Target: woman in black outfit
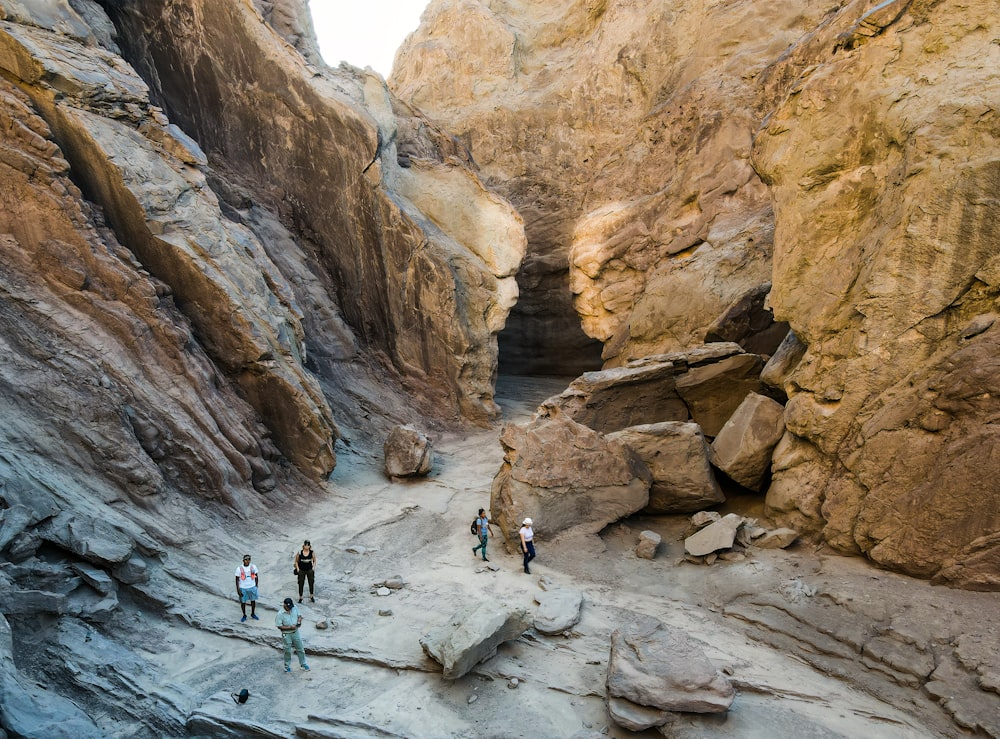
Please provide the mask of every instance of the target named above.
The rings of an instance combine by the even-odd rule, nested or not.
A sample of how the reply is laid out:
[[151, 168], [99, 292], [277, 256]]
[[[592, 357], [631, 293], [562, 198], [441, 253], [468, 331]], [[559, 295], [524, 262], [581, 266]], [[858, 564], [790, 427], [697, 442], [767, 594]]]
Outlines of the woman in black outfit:
[[304, 583], [308, 579], [310, 598], [310, 602], [315, 602], [314, 593], [314, 585], [316, 556], [312, 548], [309, 540], [305, 540], [301, 550], [296, 554], [294, 567], [298, 582], [298, 591], [299, 595], [298, 602], [302, 603]]

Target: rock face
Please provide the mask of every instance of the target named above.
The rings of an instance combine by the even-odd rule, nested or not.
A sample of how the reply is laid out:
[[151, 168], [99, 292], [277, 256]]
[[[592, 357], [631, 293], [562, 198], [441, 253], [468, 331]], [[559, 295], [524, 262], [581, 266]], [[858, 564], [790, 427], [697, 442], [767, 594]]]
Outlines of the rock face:
[[[849, 3], [829, 24], [795, 45], [774, 74], [796, 76], [796, 88], [779, 104], [755, 143], [754, 162], [773, 189], [776, 217], [773, 288], [769, 299], [778, 319], [787, 319], [806, 352], [787, 381], [786, 435], [768, 498], [769, 510], [796, 528], [817, 532], [842, 551], [859, 551], [886, 566], [924, 577], [936, 574], [947, 561], [957, 583], [980, 581], [991, 568], [988, 536], [1000, 529], [1000, 464], [995, 453], [998, 404], [995, 367], [1000, 331], [994, 317], [1000, 283], [996, 252], [1000, 222], [995, 196], [1000, 167], [995, 155], [997, 115], [987, 100], [1000, 88], [996, 50], [984, 55], [978, 41], [981, 34], [996, 36], [1000, 22], [991, 3], [970, 3], [959, 9], [923, 2], [890, 2], [868, 15], [865, 3]], [[951, 156], [958, 146], [969, 155]]]
[[[620, 1], [501, 4], [474, 0], [435, 0], [400, 53], [390, 84], [397, 93], [447, 125], [466, 142], [488, 185], [509, 197], [528, 218], [529, 255], [521, 274], [524, 345], [570, 322], [560, 290], [574, 294], [574, 309], [586, 334], [602, 341], [606, 367], [718, 337], [732, 338], [769, 308], [777, 324], [788, 323], [796, 338], [766, 375], [790, 397], [767, 500], [769, 514], [846, 552], [861, 552], [885, 566], [928, 578], [948, 567], [947, 583], [980, 587], [993, 579], [1000, 492], [992, 419], [997, 413], [993, 365], [1000, 329], [996, 324], [998, 211], [996, 204], [997, 46], [979, 41], [997, 36], [997, 13], [987, 0], [953, 6], [916, 0], [713, 4], [661, 3], [656, 8]], [[552, 318], [529, 306], [553, 305]], [[560, 354], [573, 349], [555, 340]]]
[[527, 219], [528, 257], [518, 278], [523, 296], [511, 318], [518, 335], [504, 334], [504, 350], [520, 358], [540, 342], [564, 362], [581, 357], [577, 327], [603, 343], [603, 357], [611, 363], [696, 345], [732, 304], [769, 282], [773, 219], [768, 191], [749, 162], [753, 134], [783, 90], [757, 83], [764, 71], [791, 43], [821, 22], [829, 7], [816, 2], [716, 4], [697, 11], [681, 1], [647, 5], [613, 0], [504, 4], [475, 0], [434, 0], [422, 16], [421, 27], [404, 43], [389, 81], [392, 89], [465, 140], [488, 185], [507, 197]]

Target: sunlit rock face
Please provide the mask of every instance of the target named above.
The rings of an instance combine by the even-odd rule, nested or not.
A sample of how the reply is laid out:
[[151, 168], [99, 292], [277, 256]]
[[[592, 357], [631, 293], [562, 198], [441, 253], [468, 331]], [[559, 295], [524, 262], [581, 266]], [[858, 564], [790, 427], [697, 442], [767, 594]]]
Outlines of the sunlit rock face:
[[918, 1], [815, 3], [640, 4], [611, 0], [535, 3], [435, 0], [399, 55], [390, 84], [397, 93], [447, 125], [466, 143], [489, 186], [511, 198], [525, 217], [530, 251], [520, 274], [523, 345], [546, 332], [572, 323], [567, 294], [584, 332], [602, 342], [605, 366], [702, 342], [726, 307], [772, 283], [768, 303], [808, 349], [786, 380], [788, 432], [775, 451], [768, 512], [844, 551], [862, 552], [886, 566], [968, 587], [997, 588], [995, 532], [1000, 524], [994, 445], [997, 265], [997, 135], [998, 54], [995, 7], [980, 1], [953, 7]]
[[522, 296], [510, 319], [519, 335], [503, 334], [504, 359], [517, 363], [538, 342], [569, 363], [589, 356], [576, 327], [602, 343], [605, 365], [620, 365], [633, 358], [690, 347], [703, 342], [707, 328], [739, 297], [769, 281], [773, 217], [769, 194], [750, 164], [751, 138], [781, 91], [761, 83], [761, 76], [791, 43], [821, 22], [829, 7], [822, 3], [638, 3], [609, 0], [559, 0], [543, 3], [434, 0], [399, 53], [389, 84], [395, 92], [456, 133], [468, 146], [486, 182], [516, 205], [525, 219], [530, 251], [518, 279]]
[[796, 84], [757, 138], [753, 159], [772, 187], [776, 216], [772, 306], [809, 348], [786, 384], [788, 430], [775, 459], [775, 480], [768, 494], [769, 508], [789, 521], [819, 531], [839, 549], [863, 552], [882, 564], [925, 577], [948, 565], [947, 581], [973, 587], [1000, 586], [995, 568], [998, 542], [990, 535], [1000, 529], [1000, 460], [997, 456], [998, 350], [997, 298], [1000, 293], [1000, 225], [997, 97], [1000, 93], [1000, 26], [994, 3], [893, 2], [868, 13], [870, 3], [850, 3], [827, 25], [792, 48], [779, 74], [796, 75]]

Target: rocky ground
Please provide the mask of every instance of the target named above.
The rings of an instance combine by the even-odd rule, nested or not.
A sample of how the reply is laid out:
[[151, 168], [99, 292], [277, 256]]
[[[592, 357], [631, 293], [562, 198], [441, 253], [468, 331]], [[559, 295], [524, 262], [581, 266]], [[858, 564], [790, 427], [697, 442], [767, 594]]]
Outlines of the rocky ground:
[[[942, 589], [800, 544], [788, 550], [759, 550], [743, 561], [698, 565], [683, 562], [683, 539], [689, 526], [686, 516], [626, 519], [596, 537], [537, 542], [538, 556], [530, 577], [521, 571], [520, 558], [491, 541], [489, 567], [472, 555], [468, 524], [479, 506], [488, 507], [491, 481], [503, 458], [495, 430], [436, 438], [437, 462], [428, 479], [393, 483], [382, 474], [380, 456], [341, 452], [326, 498], [285, 505], [260, 521], [218, 521], [217, 529], [194, 533], [190, 550], [171, 553], [165, 571], [174, 577], [155, 576], [135, 603], [121, 593], [123, 609], [106, 630], [62, 628], [58, 645], [17, 641], [21, 671], [30, 671], [31, 655], [62, 648], [69, 668], [116, 652], [107, 635], [133, 646], [134, 656], [105, 666], [101, 683], [82, 686], [77, 702], [108, 692], [139, 696], [124, 710], [156, 727], [154, 733], [217, 736], [384, 737], [655, 737], [937, 737], [1000, 735], [1000, 672], [995, 659], [1000, 640], [995, 620], [1000, 595]], [[662, 730], [635, 734], [611, 724], [604, 705], [604, 688], [611, 631], [639, 615], [652, 616], [691, 636], [738, 689], [730, 713], [720, 716], [682, 715]], [[581, 622], [568, 633], [549, 637], [530, 631], [464, 677], [450, 682], [421, 650], [419, 638], [470, 602], [486, 601], [532, 607], [542, 582], [571, 586], [585, 593]], [[318, 552], [317, 601], [301, 605], [311, 672], [284, 673], [274, 619], [279, 602], [295, 591], [291, 557], [306, 537]], [[508, 419], [524, 419], [541, 399], [565, 386], [560, 381], [502, 381], [497, 393]], [[261, 570], [260, 621], [241, 623], [232, 574], [246, 550]], [[653, 529], [664, 537], [655, 560], [638, 559], [633, 552], [640, 530]], [[373, 585], [398, 575], [407, 583], [387, 596], [376, 595]], [[736, 498], [725, 509], [755, 516], [760, 501]], [[135, 727], [107, 718], [108, 735], [135, 736]], [[229, 697], [245, 687], [251, 696], [243, 706]]]

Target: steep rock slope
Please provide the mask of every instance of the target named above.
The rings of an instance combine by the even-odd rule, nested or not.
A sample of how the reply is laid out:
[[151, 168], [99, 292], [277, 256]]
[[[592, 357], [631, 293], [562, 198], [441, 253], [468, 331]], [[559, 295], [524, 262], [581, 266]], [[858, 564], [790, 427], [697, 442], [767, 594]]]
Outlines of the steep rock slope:
[[[516, 295], [515, 273], [524, 251], [523, 222], [508, 204], [483, 188], [463, 158], [461, 147], [389, 95], [378, 76], [311, 66], [291, 42], [309, 54], [304, 4], [263, 4], [291, 41], [283, 39], [248, 1], [141, 3], [156, 31], [144, 35], [139, 7], [90, 0], [0, 1], [0, 410], [0, 724], [14, 735], [107, 736], [57, 691], [69, 692], [65, 652], [21, 649], [26, 639], [56, 646], [66, 635], [131, 618], [153, 603], [164, 611], [193, 575], [174, 564], [181, 551], [206, 551], [205, 531], [216, 530], [213, 546], [228, 552], [243, 549], [242, 527], [296, 501], [330, 491], [337, 444], [368, 455], [392, 423], [416, 420], [439, 426], [488, 425], [498, 412], [493, 400], [497, 334]], [[144, 661], [109, 637], [107, 651], [80, 662], [81, 684], [107, 686], [93, 675], [100, 658], [131, 665]], [[142, 709], [125, 699], [114, 708], [134, 718]], [[53, 691], [36, 685], [39, 675], [52, 675]], [[124, 56], [133, 53], [147, 83]], [[87, 700], [105, 706], [99, 690]]]

